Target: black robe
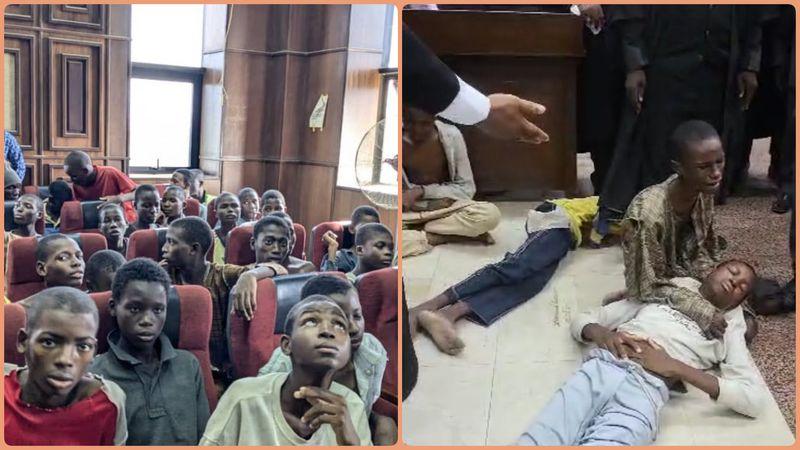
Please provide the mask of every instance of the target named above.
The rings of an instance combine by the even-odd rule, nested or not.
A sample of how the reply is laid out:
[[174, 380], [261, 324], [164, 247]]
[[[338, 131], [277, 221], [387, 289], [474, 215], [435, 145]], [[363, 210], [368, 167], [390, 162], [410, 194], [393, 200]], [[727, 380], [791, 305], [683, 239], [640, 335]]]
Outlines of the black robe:
[[760, 66], [761, 30], [757, 24], [760, 19], [760, 6], [710, 5], [679, 5], [657, 6], [619, 5], [611, 24], [620, 28], [623, 57], [627, 73], [642, 68], [646, 74], [646, 85], [641, 112], [637, 116], [629, 102], [625, 103], [613, 159], [601, 193], [600, 205], [606, 218], [621, 218], [633, 197], [642, 189], [662, 181], [671, 174], [671, 156], [667, 143], [669, 136], [680, 123], [693, 119], [703, 120], [714, 126], [720, 134], [725, 149], [735, 148], [735, 143], [743, 137], [742, 123], [743, 116], [738, 95], [737, 74], [745, 70], [757, 72]]

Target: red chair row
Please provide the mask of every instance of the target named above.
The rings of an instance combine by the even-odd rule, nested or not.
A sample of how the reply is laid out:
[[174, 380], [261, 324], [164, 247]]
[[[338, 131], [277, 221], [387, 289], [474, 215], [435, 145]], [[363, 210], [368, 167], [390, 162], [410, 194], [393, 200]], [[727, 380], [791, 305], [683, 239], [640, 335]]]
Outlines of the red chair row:
[[[36, 271], [36, 260], [35, 256], [38, 239], [34, 237], [13, 239], [9, 244], [8, 249], [6, 275], [6, 296], [13, 302], [22, 300], [44, 289], [44, 280]], [[84, 261], [87, 261], [96, 252], [107, 248], [107, 244], [104, 236], [91, 233], [77, 233], [69, 236], [77, 241], [83, 253]]]
[[[205, 388], [211, 410], [215, 408], [217, 401], [216, 389], [212, 375], [208, 342], [210, 337], [212, 312], [210, 292], [200, 286], [175, 286], [170, 291], [168, 297], [167, 320], [164, 326], [164, 332], [176, 348], [190, 351], [198, 359], [204, 380]], [[17, 352], [16, 345], [18, 330], [25, 327], [25, 309], [18, 303], [4, 305], [5, 362], [20, 365], [25, 365], [24, 356]], [[97, 336], [98, 344], [97, 355], [108, 351], [108, 344], [106, 338], [113, 327], [114, 320], [109, 313], [108, 307], [110, 292], [90, 294], [97, 306], [100, 318]]]
[[[104, 202], [99, 201], [72, 201], [63, 203], [61, 214], [60, 231], [63, 233], [86, 232], [99, 232], [99, 221], [98, 206]], [[185, 215], [199, 217], [200, 215], [200, 204], [196, 199], [190, 198], [186, 203]]]

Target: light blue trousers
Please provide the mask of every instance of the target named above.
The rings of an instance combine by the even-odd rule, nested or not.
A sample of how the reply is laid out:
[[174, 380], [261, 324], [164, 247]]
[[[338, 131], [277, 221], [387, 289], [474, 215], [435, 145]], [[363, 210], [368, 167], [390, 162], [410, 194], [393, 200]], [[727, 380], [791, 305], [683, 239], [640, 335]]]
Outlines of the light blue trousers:
[[534, 423], [519, 438], [517, 445], [558, 446], [593, 445], [600, 446], [631, 445], [648, 445], [654, 441], [658, 430], [659, 412], [668, 398], [668, 389], [663, 381], [656, 377], [643, 372], [639, 366], [629, 361], [619, 360], [608, 351], [596, 349], [591, 351], [588, 358], [581, 367], [554, 395], [541, 412]]

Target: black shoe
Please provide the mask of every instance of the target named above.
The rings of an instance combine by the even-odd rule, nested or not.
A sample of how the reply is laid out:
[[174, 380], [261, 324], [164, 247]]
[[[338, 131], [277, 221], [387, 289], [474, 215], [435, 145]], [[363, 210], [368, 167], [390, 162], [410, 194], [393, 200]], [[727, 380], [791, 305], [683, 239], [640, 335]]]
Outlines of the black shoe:
[[789, 193], [784, 192], [780, 192], [773, 203], [771, 208], [772, 212], [779, 214], [784, 214], [790, 211], [791, 206]]
[[795, 279], [793, 279], [781, 290], [782, 310], [785, 312], [793, 312], [796, 310], [795, 289]]

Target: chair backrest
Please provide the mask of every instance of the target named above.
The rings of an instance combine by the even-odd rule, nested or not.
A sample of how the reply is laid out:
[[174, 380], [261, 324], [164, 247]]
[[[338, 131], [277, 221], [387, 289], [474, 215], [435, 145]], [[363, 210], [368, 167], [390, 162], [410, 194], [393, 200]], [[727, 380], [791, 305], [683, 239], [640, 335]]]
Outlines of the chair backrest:
[[167, 228], [160, 228], [156, 229], [138, 230], [131, 234], [128, 241], [128, 245], [126, 253], [126, 258], [130, 260], [137, 257], [145, 257], [153, 260], [157, 262], [161, 261], [163, 257], [162, 249], [166, 241], [166, 236]]
[[26, 314], [25, 309], [21, 304], [15, 303], [10, 304], [5, 304], [3, 317], [4, 323], [4, 358], [5, 363], [9, 363], [21, 366], [25, 365], [24, 355], [18, 352], [16, 346], [18, 333], [20, 329], [25, 327]]
[[[36, 259], [35, 255], [38, 239], [34, 237], [12, 239], [9, 244], [7, 258], [6, 281], [6, 295], [13, 302], [22, 300], [44, 289], [44, 280], [36, 271]], [[108, 248], [104, 235], [92, 233], [67, 234], [77, 242], [83, 253], [84, 262], [88, 260], [95, 252]]]
[[[242, 225], [233, 229], [230, 234], [225, 252], [225, 261], [230, 264], [243, 265], [251, 264], [255, 262], [255, 253], [250, 244], [250, 239], [253, 237], [254, 225]], [[295, 232], [296, 242], [291, 254], [293, 256], [301, 259], [305, 259], [305, 227], [298, 223], [294, 223], [293, 227]]]
[[49, 198], [49, 186], [37, 186], [29, 185], [27, 186], [23, 186], [22, 190], [24, 194], [33, 194], [38, 196], [43, 199]]
[[337, 240], [339, 244], [339, 248], [343, 248], [343, 245], [347, 243], [346, 235], [350, 235], [347, 228], [350, 224], [350, 221], [334, 221], [330, 222], [324, 222], [313, 227], [311, 235], [311, 262], [319, 269], [323, 259], [327, 252], [327, 245], [323, 242], [322, 237], [327, 231], [333, 231], [337, 236]]
[[398, 272], [396, 268], [387, 268], [376, 271], [370, 272], [359, 277], [356, 282], [365, 323], [365, 331], [374, 335], [383, 345], [387, 351], [389, 360], [384, 374], [383, 385], [383, 390], [397, 396], [397, 363], [398, 345], [397, 336], [399, 324], [398, 320], [397, 305]]
[[156, 184], [152, 185], [158, 190], [160, 196], [163, 196], [165, 191], [168, 186], [170, 186], [170, 183], [158, 183], [160, 184]]
[[200, 202], [193, 198], [187, 198], [185, 204], [184, 215], [188, 217], [201, 217], [200, 210]]
[[[212, 315], [212, 300], [209, 292], [203, 286], [182, 285], [172, 287], [168, 293], [167, 316], [163, 332], [170, 340], [174, 347], [191, 352], [199, 361], [210, 406], [212, 412], [217, 402], [217, 390], [213, 379], [210, 360], [209, 344]], [[108, 304], [111, 295], [110, 291], [91, 294], [100, 312], [100, 322], [98, 332], [98, 355], [108, 350], [107, 336], [114, 327], [114, 318], [110, 316]]]
[[[229, 315], [227, 335], [232, 364], [236, 378], [255, 376], [260, 368], [268, 361], [275, 349], [279, 347], [284, 323], [288, 312], [300, 299], [300, 293], [304, 284], [319, 273], [306, 273], [259, 280], [257, 294], [257, 307], [253, 319], [249, 322], [234, 314]], [[345, 278], [344, 274], [336, 272], [332, 274]], [[231, 314], [233, 307], [232, 302], [230, 306]]]
[[215, 200], [208, 202], [206, 206], [207, 206], [206, 215], [206, 219], [208, 223], [213, 229], [217, 223], [218, 219], [216, 212], [216, 198]]
[[99, 201], [86, 201], [82, 202], [76, 201], [68, 201], [63, 204], [61, 212], [60, 232], [65, 233], [99, 233], [99, 213], [98, 206], [105, 202]]
[[[5, 231], [10, 231], [18, 227], [14, 221], [14, 215], [13, 211], [16, 204], [17, 203], [13, 201], [4, 202], [4, 227]], [[35, 229], [38, 234], [44, 234], [45, 229], [44, 212], [42, 218], [36, 221], [35, 225]]]

